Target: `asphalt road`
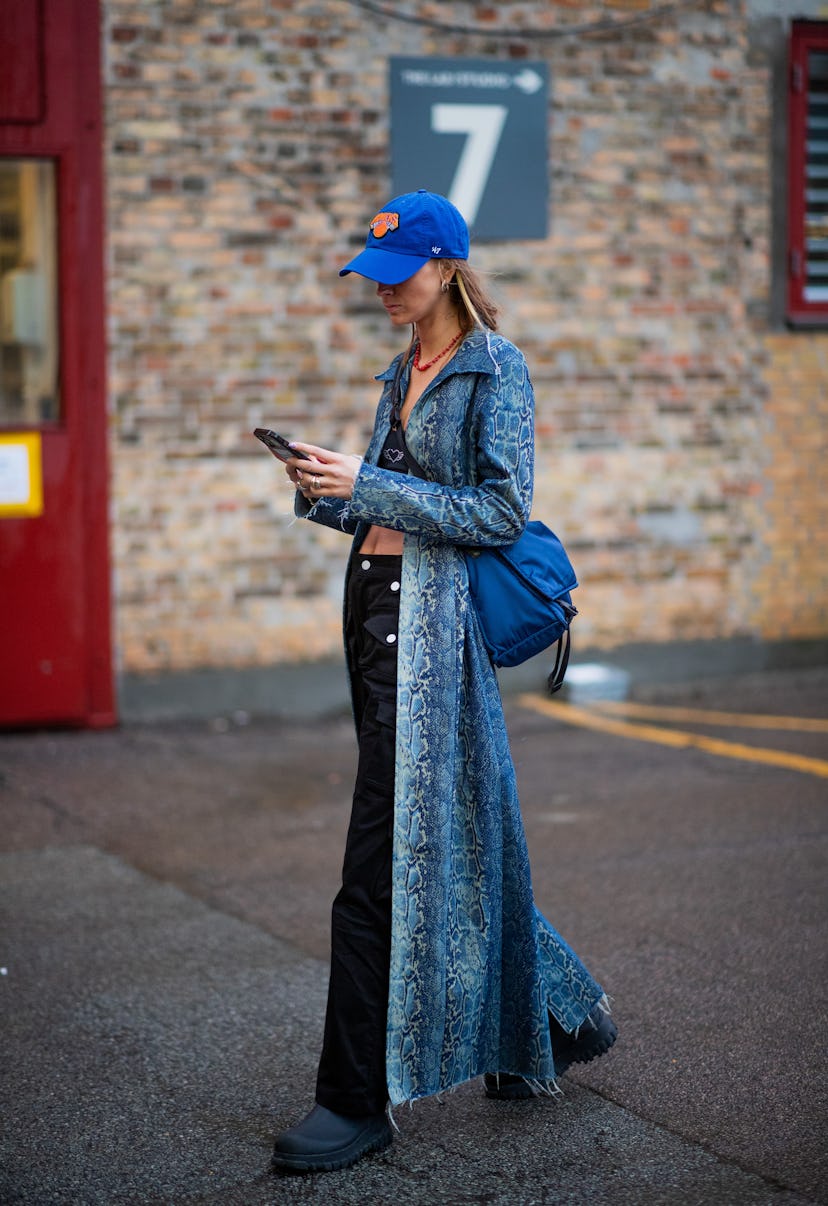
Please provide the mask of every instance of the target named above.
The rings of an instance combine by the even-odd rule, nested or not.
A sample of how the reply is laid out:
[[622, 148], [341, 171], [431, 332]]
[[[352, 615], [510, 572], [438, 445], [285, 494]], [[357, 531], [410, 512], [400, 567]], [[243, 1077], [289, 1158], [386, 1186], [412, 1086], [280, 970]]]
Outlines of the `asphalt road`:
[[[311, 1102], [324, 1005], [329, 904], [336, 887], [355, 757], [351, 721], [342, 717], [301, 724], [234, 717], [88, 733], [6, 734], [0, 738], [0, 1028], [0, 1200], [4, 1203], [209, 1203], [250, 1206], [266, 1203], [469, 1203], [708, 1204], [789, 1206], [828, 1201], [826, 1030], [828, 724], [752, 728], [751, 715], [828, 719], [828, 667], [639, 689], [636, 699], [656, 710], [639, 717], [589, 713], [599, 729], [584, 727], [574, 712], [547, 713], [521, 697], [509, 697], [507, 712], [532, 859], [536, 900], [609, 991], [622, 1035], [611, 1055], [563, 1078], [558, 1098], [510, 1104], [487, 1101], [476, 1084], [396, 1112], [400, 1133], [390, 1150], [341, 1173], [277, 1179], [266, 1170], [273, 1134], [305, 1114]], [[666, 746], [657, 735], [668, 731], [710, 740]], [[759, 760], [767, 750], [795, 756], [789, 765]]]

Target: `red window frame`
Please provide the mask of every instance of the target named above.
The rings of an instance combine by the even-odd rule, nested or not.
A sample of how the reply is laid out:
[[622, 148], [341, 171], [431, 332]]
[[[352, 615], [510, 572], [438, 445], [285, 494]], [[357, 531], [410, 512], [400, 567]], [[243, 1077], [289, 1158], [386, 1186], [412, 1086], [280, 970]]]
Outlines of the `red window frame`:
[[[791, 33], [788, 94], [789, 136], [788, 213], [789, 217], [787, 318], [794, 325], [828, 325], [828, 119], [824, 131], [814, 128], [815, 117], [828, 118], [828, 78], [819, 77], [819, 90], [813, 89], [809, 71], [812, 54], [828, 54], [828, 22], [793, 21]], [[815, 278], [813, 270], [820, 266], [826, 275]], [[824, 144], [824, 153], [813, 145], [817, 141]]]

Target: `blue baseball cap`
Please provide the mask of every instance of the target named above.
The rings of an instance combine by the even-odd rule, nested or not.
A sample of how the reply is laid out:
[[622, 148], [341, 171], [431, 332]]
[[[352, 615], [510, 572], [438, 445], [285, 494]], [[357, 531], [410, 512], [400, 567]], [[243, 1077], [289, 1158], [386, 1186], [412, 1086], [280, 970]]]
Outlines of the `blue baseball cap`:
[[365, 249], [340, 270], [340, 277], [353, 271], [375, 282], [390, 285], [400, 284], [410, 278], [430, 259], [448, 259], [467, 260], [469, 251], [469, 237], [467, 225], [459, 211], [446, 197], [423, 190], [419, 190], [393, 198], [371, 221]]

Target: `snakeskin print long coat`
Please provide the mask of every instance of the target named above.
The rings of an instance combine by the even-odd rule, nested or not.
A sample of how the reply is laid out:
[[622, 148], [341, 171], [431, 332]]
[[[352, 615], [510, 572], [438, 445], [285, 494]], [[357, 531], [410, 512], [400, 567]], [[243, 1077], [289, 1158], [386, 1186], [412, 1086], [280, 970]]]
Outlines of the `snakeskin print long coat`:
[[297, 493], [297, 514], [352, 534], [357, 548], [371, 523], [405, 533], [399, 623], [391, 971], [387, 1031], [387, 1080], [392, 1105], [434, 1094], [489, 1071], [519, 1074], [545, 1085], [555, 1078], [547, 1009], [568, 1032], [576, 1029], [603, 995], [600, 987], [534, 905], [526, 845], [498, 686], [470, 601], [464, 549], [513, 542], [529, 518], [533, 478], [533, 392], [524, 357], [514, 345], [492, 332], [472, 332], [417, 402], [406, 428], [406, 442], [430, 480], [380, 470], [375, 464], [389, 427], [395, 362], [377, 379], [385, 382], [373, 434], [350, 501], [323, 498], [311, 506]]

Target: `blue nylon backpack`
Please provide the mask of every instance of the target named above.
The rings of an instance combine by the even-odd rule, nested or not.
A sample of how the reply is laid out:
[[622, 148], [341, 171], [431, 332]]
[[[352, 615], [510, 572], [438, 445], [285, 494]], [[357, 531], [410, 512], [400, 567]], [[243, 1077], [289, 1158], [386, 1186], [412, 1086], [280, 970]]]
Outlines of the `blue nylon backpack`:
[[570, 625], [577, 612], [569, 594], [578, 584], [572, 565], [559, 538], [541, 521], [530, 521], [519, 539], [510, 545], [464, 550], [469, 574], [470, 590], [486, 647], [495, 666], [508, 667], [518, 665], [557, 643], [556, 662], [546, 682], [551, 693], [562, 687], [571, 648]]

